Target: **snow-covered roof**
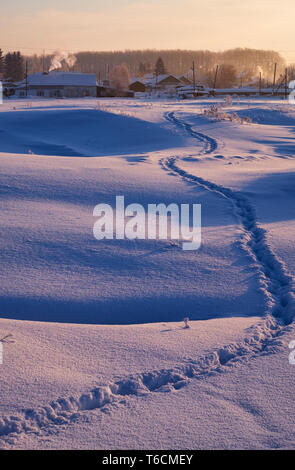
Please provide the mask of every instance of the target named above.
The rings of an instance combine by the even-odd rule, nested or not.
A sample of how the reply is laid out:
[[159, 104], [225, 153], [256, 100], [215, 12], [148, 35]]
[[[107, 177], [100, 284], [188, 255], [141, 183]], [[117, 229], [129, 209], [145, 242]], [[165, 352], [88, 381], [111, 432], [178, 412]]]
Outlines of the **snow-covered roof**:
[[136, 78], [135, 76], [135, 78], [131, 78], [130, 82], [130, 86], [131, 85], [138, 82], [142, 84], [143, 84], [145, 83], [144, 79], [143, 79], [139, 77]]
[[192, 80], [191, 80], [187, 77], [183, 75], [179, 76], [176, 76], [177, 79], [182, 82], [189, 83], [191, 84], [192, 82]]
[[146, 80], [143, 82], [151, 86], [156, 86], [157, 84], [161, 84], [164, 80], [169, 79], [171, 79], [175, 81], [176, 82], [180, 82], [179, 79], [174, 76], [170, 74], [167, 74], [163, 75], [153, 76], [153, 78], [148, 80]]
[[152, 73], [148, 73], [144, 75], [143, 80], [149, 80], [154, 78], [154, 74]]
[[96, 74], [86, 74], [78, 72], [56, 72], [54, 71], [49, 73], [38, 73], [32, 74], [28, 76], [28, 82], [30, 86], [97, 86]]

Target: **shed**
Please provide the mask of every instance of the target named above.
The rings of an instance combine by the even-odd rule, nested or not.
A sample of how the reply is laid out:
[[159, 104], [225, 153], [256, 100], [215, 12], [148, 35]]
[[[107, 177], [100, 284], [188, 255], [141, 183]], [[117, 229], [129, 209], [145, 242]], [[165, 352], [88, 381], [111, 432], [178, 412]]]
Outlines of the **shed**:
[[139, 92], [143, 93], [146, 92], [146, 85], [140, 81], [138, 80], [134, 80], [129, 86], [129, 90], [133, 91], [134, 92]]

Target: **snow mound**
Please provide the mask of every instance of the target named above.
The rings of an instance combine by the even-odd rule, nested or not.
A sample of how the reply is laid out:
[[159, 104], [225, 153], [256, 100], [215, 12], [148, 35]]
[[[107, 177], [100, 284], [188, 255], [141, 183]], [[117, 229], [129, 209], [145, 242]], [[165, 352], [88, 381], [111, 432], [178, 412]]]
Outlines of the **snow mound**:
[[33, 154], [55, 156], [86, 156], [119, 155], [127, 154], [131, 152], [146, 152], [181, 146], [183, 143], [183, 139], [159, 124], [146, 121], [129, 116], [115, 114], [97, 109], [75, 109], [69, 110], [61, 108], [52, 110], [31, 110], [0, 113], [0, 152], [24, 154]]
[[231, 367], [248, 358], [263, 354], [270, 354], [279, 350], [284, 343], [281, 337], [284, 331], [274, 318], [268, 316], [255, 326], [249, 329], [247, 337], [240, 342], [234, 343], [214, 351], [202, 357], [183, 365], [168, 369], [155, 370], [136, 374], [94, 389], [76, 398], [72, 396], [59, 398], [42, 407], [34, 409], [24, 409], [22, 413], [13, 416], [0, 418], [0, 439], [10, 435], [15, 436], [24, 433], [35, 433], [53, 426], [67, 424], [76, 420], [82, 412], [97, 409], [105, 411], [123, 397], [134, 396], [140, 397], [150, 393], [163, 393], [176, 392], [190, 383], [191, 379], [201, 379], [216, 373], [224, 372], [226, 367]]
[[[235, 110], [234, 113], [236, 113], [238, 117], [244, 119], [248, 118], [254, 123], [264, 125], [271, 125], [275, 126], [279, 125], [284, 126], [295, 126], [295, 121], [294, 116], [288, 115], [288, 109], [268, 109], [256, 107], [252, 108], [239, 110]], [[228, 112], [233, 113], [233, 110]]]

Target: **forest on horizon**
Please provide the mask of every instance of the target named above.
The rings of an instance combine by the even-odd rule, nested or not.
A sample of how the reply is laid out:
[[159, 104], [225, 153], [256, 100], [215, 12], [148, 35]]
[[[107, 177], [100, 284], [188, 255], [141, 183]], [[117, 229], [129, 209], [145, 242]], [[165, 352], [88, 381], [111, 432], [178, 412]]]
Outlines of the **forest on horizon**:
[[195, 80], [208, 86], [212, 86], [215, 81], [217, 65], [218, 73], [217, 87], [225, 87], [249, 85], [255, 85], [259, 80], [263, 86], [270, 86], [273, 81], [275, 67], [277, 83], [286, 77], [286, 67], [288, 80], [295, 80], [295, 65], [291, 64], [287, 68], [285, 60], [277, 51], [242, 48], [231, 49], [221, 52], [214, 52], [206, 50], [133, 50], [106, 52], [79, 52], [74, 54], [66, 51], [56, 51], [56, 53], [25, 56], [18, 51], [8, 52], [5, 56], [0, 49], [0, 76], [17, 81], [24, 80], [26, 67], [29, 75], [36, 72], [47, 72], [52, 70], [65, 71], [78, 71], [84, 73], [95, 73], [98, 80], [112, 79], [116, 75], [123, 70], [128, 79], [143, 77], [147, 74], [159, 75], [165, 73], [177, 76], [186, 76], [192, 80], [192, 68], [194, 63], [195, 73]]
[[[285, 59], [276, 51], [269, 51], [244, 48], [238, 48], [219, 52], [214, 52], [206, 50], [133, 50], [106, 52], [79, 52], [75, 54], [76, 61], [71, 70], [87, 73], [94, 73], [102, 79], [106, 79], [113, 70], [115, 66], [119, 65], [126, 64], [129, 70], [131, 77], [138, 77], [147, 73], [153, 73], [155, 69], [155, 64], [159, 57], [164, 61], [166, 72], [175, 75], [180, 75], [187, 74], [191, 69], [194, 61], [196, 73], [200, 80], [205, 79], [208, 75], [212, 73], [217, 65], [221, 66], [225, 64], [233, 66], [237, 75], [243, 74], [249, 77], [257, 77], [261, 71], [264, 80], [273, 78], [274, 65], [276, 62], [278, 75], [283, 74], [286, 66]], [[30, 73], [49, 69], [53, 55], [34, 55], [28, 57]], [[69, 70], [68, 66], [64, 63], [64, 70]]]

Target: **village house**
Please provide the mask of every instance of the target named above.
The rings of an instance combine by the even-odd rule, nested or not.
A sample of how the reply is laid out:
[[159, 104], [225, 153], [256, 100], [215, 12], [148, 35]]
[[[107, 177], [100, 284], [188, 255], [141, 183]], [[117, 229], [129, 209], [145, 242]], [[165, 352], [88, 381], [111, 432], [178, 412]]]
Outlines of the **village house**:
[[54, 71], [49, 73], [37, 73], [28, 75], [27, 83], [24, 81], [16, 91], [19, 96], [25, 96], [26, 92], [31, 96], [54, 98], [60, 98], [64, 97], [68, 98], [89, 97], [97, 97], [97, 80], [95, 74], [87, 74], [76, 72], [60, 72]]
[[136, 93], [145, 93], [147, 89], [146, 85], [143, 82], [139, 80], [135, 80], [131, 82], [129, 86], [129, 90], [130, 90]]
[[147, 74], [143, 79], [136, 78], [132, 80], [128, 88], [136, 93], [144, 93], [148, 91], [158, 90], [175, 92], [179, 87], [187, 85], [191, 85], [192, 83], [188, 78], [184, 76], [178, 77], [170, 74], [162, 75], [155, 76], [154, 74]]
[[179, 79], [172, 75], [160, 75], [153, 77], [154, 78], [147, 82], [147, 86], [152, 87], [150, 88], [155, 88], [168, 91], [176, 89], [177, 87], [181, 85], [181, 81]]

